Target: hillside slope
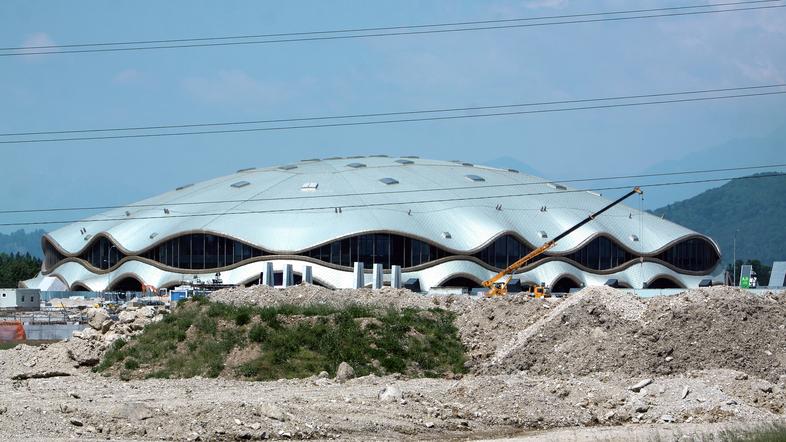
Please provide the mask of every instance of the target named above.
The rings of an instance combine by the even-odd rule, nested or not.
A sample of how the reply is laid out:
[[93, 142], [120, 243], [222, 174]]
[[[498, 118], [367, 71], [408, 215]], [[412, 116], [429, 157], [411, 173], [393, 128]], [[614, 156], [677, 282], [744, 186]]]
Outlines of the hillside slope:
[[29, 232], [21, 229], [8, 234], [0, 233], [0, 252], [4, 253], [13, 254], [19, 253], [23, 255], [27, 253], [34, 257], [41, 259], [43, 255], [41, 248], [41, 238], [46, 232], [40, 229]]
[[786, 260], [786, 229], [783, 224], [786, 219], [786, 174], [758, 174], [763, 178], [751, 179], [734, 179], [720, 187], [708, 190], [692, 198], [671, 204], [653, 211], [653, 213], [683, 226], [708, 235], [718, 243], [722, 250], [724, 262], [731, 263], [733, 248], [733, 240], [736, 230], [736, 255], [738, 260], [757, 259], [770, 266], [774, 260]]

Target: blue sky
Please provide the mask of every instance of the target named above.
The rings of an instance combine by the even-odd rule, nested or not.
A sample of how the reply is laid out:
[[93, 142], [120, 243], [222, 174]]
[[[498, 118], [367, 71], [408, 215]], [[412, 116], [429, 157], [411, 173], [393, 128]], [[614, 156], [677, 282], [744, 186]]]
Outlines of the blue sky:
[[[786, 82], [786, 9], [522, 29], [337, 41], [95, 54], [7, 57], [0, 59], [0, 132], [227, 121], [570, 99]], [[362, 154], [416, 155], [502, 165], [507, 157], [553, 180], [786, 161], [786, 96], [777, 96], [690, 104], [406, 124], [204, 136], [11, 145], [2, 145], [0, 205], [3, 209], [129, 203], [187, 183], [227, 174], [244, 167], [280, 164], [304, 158]], [[687, 1], [578, 1], [556, 0], [508, 1], [166, 1], [51, 1], [5, 0], [0, 3], [0, 46], [10, 46], [269, 33], [524, 17], [702, 3]], [[647, 202], [650, 208], [699, 192], [703, 187], [654, 190]], [[1, 218], [3, 222], [63, 218], [59, 214]]]

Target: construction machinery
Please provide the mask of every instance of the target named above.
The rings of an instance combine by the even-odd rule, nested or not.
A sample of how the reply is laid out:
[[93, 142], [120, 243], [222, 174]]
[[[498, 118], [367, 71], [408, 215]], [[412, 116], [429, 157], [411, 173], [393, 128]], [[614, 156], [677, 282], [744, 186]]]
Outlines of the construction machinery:
[[[563, 238], [593, 220], [598, 216], [634, 194], [643, 194], [642, 190], [638, 186], [626, 194], [602, 208], [560, 234], [513, 263], [503, 270], [491, 278], [481, 284], [489, 289], [486, 293], [486, 297], [504, 296], [508, 293], [507, 286], [516, 271], [526, 266], [528, 262], [552, 248]], [[545, 296], [548, 290], [544, 285], [534, 287], [534, 296], [539, 298]]]

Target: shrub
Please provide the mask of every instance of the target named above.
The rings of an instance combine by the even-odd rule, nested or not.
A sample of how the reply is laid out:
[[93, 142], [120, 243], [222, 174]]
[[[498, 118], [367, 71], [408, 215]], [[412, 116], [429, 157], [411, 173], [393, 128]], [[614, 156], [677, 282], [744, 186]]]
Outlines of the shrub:
[[[464, 373], [464, 349], [460, 342], [452, 313], [438, 309], [426, 311], [415, 309], [393, 310], [354, 305], [339, 308], [326, 305], [303, 306], [287, 305], [266, 307], [234, 306], [201, 301], [184, 303], [164, 320], [146, 327], [143, 333], [128, 342], [118, 340], [95, 369], [100, 372], [115, 366], [122, 377], [183, 378], [197, 376], [216, 377], [226, 372], [225, 359], [236, 348], [255, 342], [261, 351], [257, 357], [237, 367], [233, 374], [247, 379], [264, 380], [310, 376], [324, 370], [334, 374], [341, 361], [349, 362], [358, 376], [398, 372], [414, 376], [439, 376], [447, 372]], [[304, 316], [308, 319], [292, 324], [282, 319], [289, 316]], [[361, 328], [360, 318], [374, 319], [372, 323]], [[258, 317], [260, 322], [252, 323], [253, 317]], [[371, 365], [374, 360], [379, 361], [379, 366]]]

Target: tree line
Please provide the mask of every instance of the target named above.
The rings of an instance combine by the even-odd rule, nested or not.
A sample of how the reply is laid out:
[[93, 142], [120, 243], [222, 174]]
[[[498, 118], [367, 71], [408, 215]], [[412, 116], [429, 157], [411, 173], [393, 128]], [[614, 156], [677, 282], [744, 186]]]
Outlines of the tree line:
[[41, 269], [42, 264], [41, 260], [27, 253], [23, 255], [19, 253], [13, 254], [0, 253], [0, 287], [7, 288], [17, 288], [19, 282], [25, 280], [35, 277]]

